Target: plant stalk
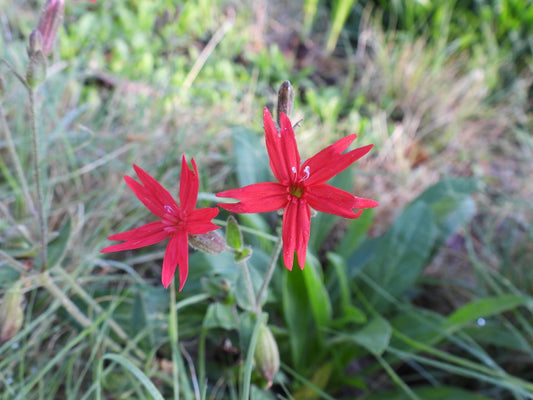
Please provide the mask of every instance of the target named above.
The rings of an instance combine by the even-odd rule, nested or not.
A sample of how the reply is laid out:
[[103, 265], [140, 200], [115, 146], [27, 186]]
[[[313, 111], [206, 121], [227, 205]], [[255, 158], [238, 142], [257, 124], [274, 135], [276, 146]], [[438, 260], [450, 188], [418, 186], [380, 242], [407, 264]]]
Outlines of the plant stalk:
[[36, 207], [41, 239], [41, 245], [42, 271], [46, 270], [47, 266], [47, 228], [43, 208], [44, 210], [43, 202], [44, 198], [41, 177], [39, 150], [39, 143], [36, 120], [35, 95], [33, 88], [27, 86], [29, 95], [30, 107], [30, 119], [32, 143], [32, 153], [36, 191], [37, 202]]
[[179, 363], [178, 356], [178, 327], [176, 303], [176, 296], [174, 279], [172, 279], [169, 288], [170, 295], [169, 322], [169, 338], [171, 347], [173, 368], [172, 369], [172, 378], [173, 386], [174, 400], [179, 400], [180, 394], [179, 382], [178, 375], [178, 367]]
[[258, 293], [255, 301], [257, 309], [260, 309], [261, 300], [265, 291], [269, 284], [271, 280], [274, 270], [276, 266], [279, 255], [282, 248], [282, 238], [281, 233], [276, 243], [265, 277]]

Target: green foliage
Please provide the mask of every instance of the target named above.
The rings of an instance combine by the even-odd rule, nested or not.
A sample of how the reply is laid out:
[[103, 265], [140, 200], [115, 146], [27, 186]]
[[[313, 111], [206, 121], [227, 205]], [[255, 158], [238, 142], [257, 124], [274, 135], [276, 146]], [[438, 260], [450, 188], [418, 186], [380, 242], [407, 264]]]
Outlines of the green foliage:
[[[475, 181], [460, 179], [450, 179], [442, 181], [426, 190], [405, 209], [386, 233], [378, 239], [369, 239], [362, 244], [348, 260], [348, 265], [353, 276], [357, 276], [358, 271], [364, 272], [365, 276], [393, 297], [400, 296], [414, 284], [436, 250], [448, 237], [473, 217], [475, 213], [475, 205], [469, 194], [475, 189]], [[385, 309], [388, 303], [374, 288], [363, 285], [362, 288], [371, 303], [379, 310]], [[363, 284], [359, 280], [358, 285]]]
[[[378, 144], [388, 141], [376, 132], [379, 112], [391, 113], [404, 93], [396, 87], [382, 89], [395, 97], [362, 91], [359, 80], [364, 75], [347, 45], [357, 43], [363, 6], [370, 4], [383, 27], [394, 27], [400, 44], [423, 34], [429, 46], [416, 85], [439, 91], [428, 84], [448, 59], [469, 56], [461, 68], [482, 68], [479, 59], [506, 59], [502, 73], [514, 76], [530, 67], [533, 8], [520, 0], [460, 2], [366, 2], [362, 1], [304, 2], [304, 32], [296, 32], [310, 42], [299, 43], [310, 55], [300, 54], [269, 31], [259, 38], [253, 33], [260, 10], [238, 2], [69, 1], [57, 52], [49, 59], [47, 80], [37, 89], [42, 168], [46, 170], [44, 210], [49, 224], [48, 271], [40, 271], [38, 227], [25, 195], [24, 180], [33, 196], [26, 90], [3, 63], [0, 67], [6, 88], [0, 100], [0, 302], [19, 287], [25, 301], [16, 304], [24, 312], [21, 328], [0, 346], [0, 399], [170, 398], [178, 382], [182, 398], [314, 398], [425, 399], [531, 398], [531, 331], [530, 227], [507, 217], [508, 210], [498, 202], [498, 219], [482, 208], [483, 195], [502, 201], [488, 178], [480, 192], [475, 179], [447, 178], [428, 188], [399, 213], [389, 228], [381, 227], [385, 206], [365, 211], [359, 219], [343, 221], [323, 212], [313, 217], [306, 267], [288, 272], [275, 255], [280, 218], [279, 214], [241, 215], [226, 221], [227, 244], [235, 251], [210, 256], [191, 251], [189, 280], [175, 302], [159, 283], [164, 244], [113, 255], [100, 255], [110, 233], [134, 228], [151, 218], [121, 180], [134, 163], [146, 167], [175, 193], [179, 170], [175, 161], [184, 150], [196, 157], [205, 192], [272, 180], [261, 128], [261, 109], [281, 81], [290, 78], [300, 88], [302, 145], [308, 153], [317, 142], [329, 144], [346, 132], [356, 132]], [[36, 17], [28, 2], [1, 3], [1, 55], [18, 71], [26, 68], [24, 37], [33, 29]], [[267, 325], [280, 351], [282, 367], [269, 390], [255, 369], [253, 357], [259, 331]], [[440, 252], [450, 251], [450, 236], [464, 240], [467, 278], [435, 279], [424, 274]], [[331, 22], [327, 51], [336, 46], [349, 65], [331, 70], [321, 64], [323, 29], [315, 20], [323, 21], [324, 9]], [[359, 195], [354, 189], [354, 168], [336, 177], [330, 184]], [[169, 337], [169, 312], [176, 308], [177, 340]], [[493, 144], [503, 149], [521, 138], [512, 135]], [[520, 108], [520, 131], [528, 132], [528, 114]], [[386, 135], [392, 135], [396, 122], [391, 117], [384, 121]], [[6, 130], [14, 139], [18, 160], [11, 155]], [[205, 49], [218, 32], [223, 36], [209, 53]], [[520, 142], [520, 156], [529, 154], [528, 142]], [[272, 281], [263, 289], [266, 274], [274, 266]], [[214, 201], [214, 196], [200, 192], [200, 202]], [[379, 146], [377, 158], [387, 159], [385, 147]], [[375, 82], [378, 92], [390, 82]], [[382, 236], [366, 235], [383, 228]]]

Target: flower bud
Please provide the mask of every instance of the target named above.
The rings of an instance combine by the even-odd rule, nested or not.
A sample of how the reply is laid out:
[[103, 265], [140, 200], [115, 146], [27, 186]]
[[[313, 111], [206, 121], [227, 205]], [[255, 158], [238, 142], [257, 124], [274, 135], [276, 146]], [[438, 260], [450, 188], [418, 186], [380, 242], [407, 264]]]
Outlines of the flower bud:
[[289, 81], [284, 81], [281, 85], [278, 92], [277, 117], [277, 121], [278, 125], [281, 125], [280, 120], [280, 116], [282, 112], [289, 117], [291, 113], [293, 108], [294, 98], [294, 89]]
[[30, 59], [36, 56], [37, 54], [42, 52], [42, 44], [43, 40], [42, 35], [40, 31], [36, 29], [37, 30], [33, 30], [29, 36], [28, 41], [27, 54]]
[[47, 0], [41, 11], [37, 30], [41, 33], [43, 40], [43, 55], [48, 56], [52, 51], [58, 28], [62, 20], [64, 12], [64, 0]]
[[210, 231], [206, 233], [198, 235], [189, 235], [189, 245], [195, 249], [210, 254], [216, 254], [220, 253], [226, 249], [226, 243], [222, 235], [217, 232], [219, 231]]
[[271, 331], [265, 324], [261, 324], [259, 331], [257, 342], [254, 354], [254, 358], [256, 367], [263, 378], [267, 379], [267, 389], [272, 385], [275, 376], [279, 370], [280, 364], [280, 360], [278, 347], [274, 337]]
[[5, 294], [0, 305], [0, 343], [7, 341], [13, 337], [20, 329], [22, 325], [24, 316], [24, 298], [22, 293], [18, 288], [7, 291]]

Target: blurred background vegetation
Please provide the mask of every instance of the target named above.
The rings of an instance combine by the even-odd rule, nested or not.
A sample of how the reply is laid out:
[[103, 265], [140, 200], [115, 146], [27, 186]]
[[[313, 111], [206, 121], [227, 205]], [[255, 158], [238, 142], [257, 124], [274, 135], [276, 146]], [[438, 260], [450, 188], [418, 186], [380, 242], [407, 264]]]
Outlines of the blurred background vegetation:
[[[4, 132], [11, 131], [26, 178], [32, 180], [26, 89], [2, 66], [0, 145], [0, 320], [9, 301], [21, 324], [0, 343], [0, 399], [36, 399], [149, 398], [155, 394], [131, 370], [150, 378], [163, 398], [169, 397], [173, 386], [167, 329], [168, 299], [159, 282], [163, 245], [102, 257], [107, 235], [148, 222], [151, 217], [123, 183], [123, 174], [133, 175], [131, 165], [137, 163], [176, 195], [181, 153], [196, 157], [201, 173], [201, 203], [212, 204], [214, 192], [271, 178], [262, 138], [262, 108], [274, 106], [278, 86], [289, 79], [297, 91], [293, 121], [300, 121], [296, 135], [303, 158], [349, 133], [358, 133], [357, 146], [374, 142], [375, 150], [335, 181], [337, 186], [380, 202], [380, 206], [352, 223], [319, 213], [313, 220], [306, 276], [277, 267], [264, 308], [281, 353], [282, 368], [270, 390], [255, 372], [252, 378], [252, 398], [469, 399], [533, 399], [533, 298], [532, 159], [533, 93], [533, 5], [530, 0], [255, 1], [68, 0], [53, 56], [48, 58], [47, 77], [37, 92], [41, 163], [46, 171], [45, 207], [51, 233], [49, 273], [42, 275], [38, 267], [38, 228], [33, 215], [29, 215]], [[188, 282], [178, 298], [181, 349], [187, 374], [181, 374], [184, 398], [239, 398], [240, 377], [253, 319], [242, 293], [242, 279], [231, 257], [193, 253]], [[21, 73], [25, 72], [27, 37], [37, 24], [41, 2], [0, 0], [0, 56]], [[276, 215], [239, 215], [247, 243], [253, 246], [252, 276], [258, 285], [273, 246]]]

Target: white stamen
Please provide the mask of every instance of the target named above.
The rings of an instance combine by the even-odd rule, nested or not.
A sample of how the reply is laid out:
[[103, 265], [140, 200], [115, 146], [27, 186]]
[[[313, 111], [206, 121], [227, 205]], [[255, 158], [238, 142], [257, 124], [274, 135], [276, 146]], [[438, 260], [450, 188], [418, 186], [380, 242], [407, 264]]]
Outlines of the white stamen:
[[165, 212], [166, 210], [169, 213], [173, 213], [173, 208], [169, 205], [164, 205]]
[[304, 172], [305, 176], [300, 179], [300, 182], [304, 181], [308, 179], [310, 175], [310, 168], [311, 167], [307, 166], [304, 168]]
[[291, 167], [291, 171], [295, 174], [297, 174], [297, 170], [296, 167], [292, 166], [294, 167]]

